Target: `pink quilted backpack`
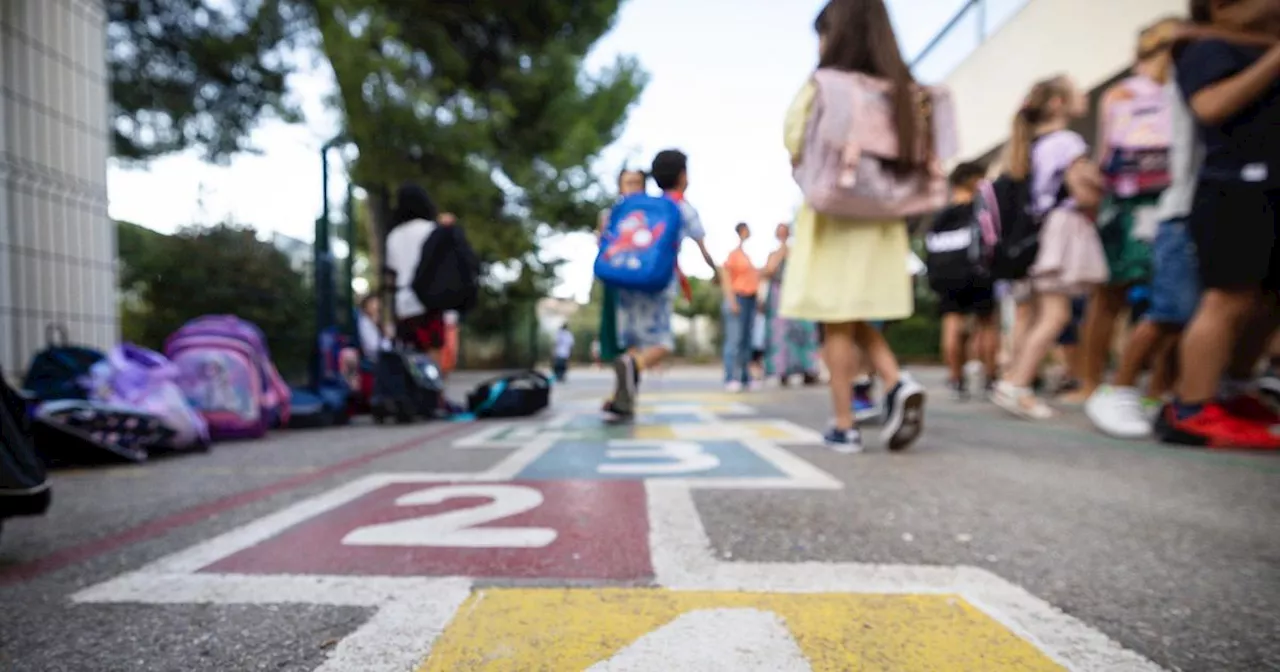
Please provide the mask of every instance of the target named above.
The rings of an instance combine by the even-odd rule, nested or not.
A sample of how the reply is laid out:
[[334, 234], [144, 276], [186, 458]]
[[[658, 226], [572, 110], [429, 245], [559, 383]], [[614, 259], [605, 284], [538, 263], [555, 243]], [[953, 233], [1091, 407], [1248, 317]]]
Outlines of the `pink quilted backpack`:
[[1172, 111], [1167, 93], [1161, 85], [1146, 77], [1134, 76], [1120, 84], [1130, 93], [1125, 99], [1114, 102], [1109, 108], [1106, 120], [1108, 151], [1102, 162], [1102, 167], [1116, 196], [1122, 198], [1158, 193], [1170, 184], [1169, 154], [1173, 136]]
[[900, 177], [888, 164], [901, 156], [893, 120], [890, 82], [858, 73], [819, 68], [812, 77], [818, 91], [807, 123], [803, 154], [792, 172], [808, 203], [817, 213], [853, 220], [898, 219], [937, 211], [946, 206], [948, 190], [942, 164], [957, 154], [954, 107], [949, 90], [939, 87], [922, 87], [922, 111], [933, 132], [933, 147], [928, 170]]

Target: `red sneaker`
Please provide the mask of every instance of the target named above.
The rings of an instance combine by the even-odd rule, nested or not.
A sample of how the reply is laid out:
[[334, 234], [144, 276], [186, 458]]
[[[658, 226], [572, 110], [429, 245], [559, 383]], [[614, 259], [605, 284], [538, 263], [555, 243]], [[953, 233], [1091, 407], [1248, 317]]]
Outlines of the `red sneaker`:
[[1163, 420], [1165, 427], [1162, 438], [1167, 443], [1202, 446], [1217, 448], [1241, 448], [1265, 450], [1280, 450], [1280, 437], [1271, 434], [1269, 425], [1234, 416], [1217, 403], [1205, 404], [1201, 412], [1188, 418], [1178, 419], [1172, 407], [1165, 407]]
[[1256, 396], [1249, 394], [1240, 394], [1223, 401], [1222, 406], [1227, 413], [1237, 418], [1271, 426], [1280, 424], [1280, 416], [1265, 402]]

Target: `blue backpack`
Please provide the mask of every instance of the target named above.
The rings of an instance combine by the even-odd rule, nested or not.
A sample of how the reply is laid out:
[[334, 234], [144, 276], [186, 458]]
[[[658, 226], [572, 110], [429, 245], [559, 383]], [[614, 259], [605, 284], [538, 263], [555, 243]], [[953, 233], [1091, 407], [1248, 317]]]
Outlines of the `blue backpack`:
[[668, 198], [637, 194], [624, 199], [613, 208], [608, 224], [601, 238], [599, 252], [594, 265], [594, 274], [605, 284], [616, 288], [648, 293], [658, 293], [668, 289], [675, 274], [677, 258], [683, 233], [683, 223], [678, 203]]

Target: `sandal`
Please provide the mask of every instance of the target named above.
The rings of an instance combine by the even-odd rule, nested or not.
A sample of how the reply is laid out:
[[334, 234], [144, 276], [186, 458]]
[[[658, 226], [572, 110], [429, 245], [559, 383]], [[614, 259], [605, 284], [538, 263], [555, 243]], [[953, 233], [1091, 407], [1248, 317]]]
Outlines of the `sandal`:
[[993, 403], [1010, 413], [1023, 418], [1033, 420], [1046, 420], [1056, 416], [1055, 412], [1039, 398], [1035, 394], [1030, 388], [1016, 386], [1006, 382], [998, 382], [991, 396]]

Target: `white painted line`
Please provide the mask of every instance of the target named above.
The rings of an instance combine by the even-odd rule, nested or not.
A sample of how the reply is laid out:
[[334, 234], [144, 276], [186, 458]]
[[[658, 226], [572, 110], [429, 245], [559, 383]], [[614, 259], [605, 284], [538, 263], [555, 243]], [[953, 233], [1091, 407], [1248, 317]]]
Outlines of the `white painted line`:
[[843, 489], [844, 483], [805, 460], [769, 441], [755, 439], [742, 441], [742, 444], [783, 472], [796, 483], [802, 483], [815, 489]]
[[421, 588], [398, 596], [384, 606], [366, 623], [339, 643], [329, 658], [316, 672], [402, 672], [415, 669], [424, 659], [470, 593], [470, 583], [459, 578], [437, 582], [431, 588]]
[[543, 439], [538, 439], [511, 453], [498, 463], [482, 474], [485, 480], [499, 481], [514, 480], [517, 475], [551, 448], [553, 442]]
[[689, 488], [683, 484], [659, 480], [649, 480], [645, 484], [649, 523], [649, 536], [651, 559], [656, 585], [664, 587], [695, 585], [706, 582], [712, 575], [715, 565], [709, 541]]
[[199, 604], [305, 604], [335, 606], [378, 607], [411, 594], [442, 593], [460, 584], [465, 591], [470, 585], [470, 580], [462, 578], [276, 575], [205, 574], [169, 574], [153, 573], [139, 570], [72, 594], [71, 600], [78, 603]]

